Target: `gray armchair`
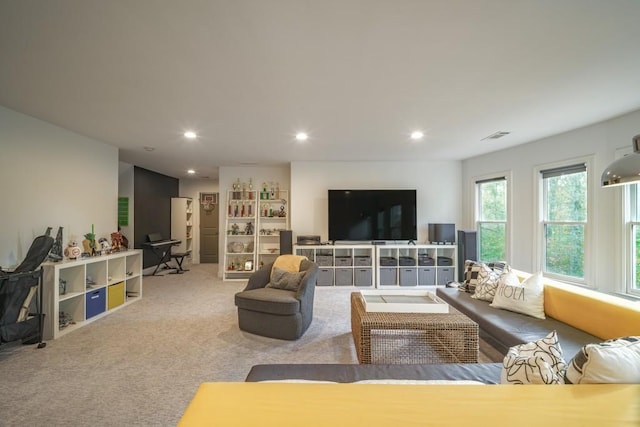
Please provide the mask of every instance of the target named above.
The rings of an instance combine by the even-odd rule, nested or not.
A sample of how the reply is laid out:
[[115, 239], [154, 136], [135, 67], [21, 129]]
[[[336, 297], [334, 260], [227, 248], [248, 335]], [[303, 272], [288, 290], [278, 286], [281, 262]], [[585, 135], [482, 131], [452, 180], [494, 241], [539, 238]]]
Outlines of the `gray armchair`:
[[268, 264], [251, 275], [245, 289], [235, 295], [235, 304], [238, 308], [238, 316], [239, 328], [244, 331], [263, 336], [287, 340], [294, 340], [300, 338], [310, 326], [313, 316], [313, 305], [318, 266], [309, 260], [302, 260], [299, 269], [302, 277], [296, 290], [281, 289], [266, 286], [270, 283], [273, 263]]

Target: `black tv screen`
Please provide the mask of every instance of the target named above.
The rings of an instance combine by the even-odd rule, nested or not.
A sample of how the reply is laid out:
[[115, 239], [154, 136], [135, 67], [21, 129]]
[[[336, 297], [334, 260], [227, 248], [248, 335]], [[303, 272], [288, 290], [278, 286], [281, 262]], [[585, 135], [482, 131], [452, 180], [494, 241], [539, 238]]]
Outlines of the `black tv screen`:
[[340, 240], [359, 241], [394, 240], [417, 240], [416, 211], [416, 190], [328, 190], [328, 234], [329, 240], [336, 241]]

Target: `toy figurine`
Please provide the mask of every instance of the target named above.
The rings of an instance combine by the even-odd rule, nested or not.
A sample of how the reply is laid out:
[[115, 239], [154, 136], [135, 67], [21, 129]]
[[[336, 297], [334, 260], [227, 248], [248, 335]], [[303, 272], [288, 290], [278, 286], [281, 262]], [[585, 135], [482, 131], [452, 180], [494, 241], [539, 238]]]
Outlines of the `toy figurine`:
[[79, 258], [82, 252], [81, 248], [79, 247], [75, 241], [70, 241], [67, 247], [64, 251], [64, 254], [67, 258], [76, 260], [75, 259]]

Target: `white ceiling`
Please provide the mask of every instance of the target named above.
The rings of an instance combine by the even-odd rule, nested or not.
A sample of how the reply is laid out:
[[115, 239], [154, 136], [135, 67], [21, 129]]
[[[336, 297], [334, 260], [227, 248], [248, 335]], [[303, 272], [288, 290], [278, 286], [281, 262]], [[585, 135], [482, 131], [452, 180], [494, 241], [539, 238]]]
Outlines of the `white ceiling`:
[[[179, 178], [191, 167], [202, 177], [216, 178], [218, 167], [251, 163], [271, 165], [303, 160], [338, 161], [461, 159], [527, 142], [640, 109], [640, 0], [226, 0], [0, 0], [0, 104], [120, 148], [120, 160]], [[495, 141], [479, 141], [495, 131], [512, 131], [511, 135]], [[301, 128], [311, 133], [309, 142], [295, 143], [293, 136]], [[427, 136], [419, 143], [409, 141], [408, 134], [419, 127]], [[180, 136], [185, 129], [194, 129], [201, 136], [193, 143]]]

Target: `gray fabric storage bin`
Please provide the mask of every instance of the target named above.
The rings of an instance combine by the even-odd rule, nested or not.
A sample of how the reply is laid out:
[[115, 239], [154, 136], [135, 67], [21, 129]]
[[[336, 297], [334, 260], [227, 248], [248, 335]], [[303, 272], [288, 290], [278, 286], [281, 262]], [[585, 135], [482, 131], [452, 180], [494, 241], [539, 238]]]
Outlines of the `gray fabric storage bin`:
[[354, 258], [354, 262], [355, 266], [371, 266], [371, 257], [369, 256], [355, 256]]
[[356, 268], [354, 271], [354, 282], [355, 286], [372, 286], [372, 268]]
[[447, 267], [439, 267], [437, 273], [437, 285], [440, 286], [444, 286], [449, 283], [454, 281], [454, 269], [452, 266], [451, 268]]
[[319, 268], [318, 272], [316, 286], [333, 286], [334, 282], [334, 273], [332, 268]]
[[350, 268], [335, 268], [335, 282], [336, 286], [353, 286], [353, 270]]
[[418, 269], [418, 284], [421, 286], [436, 286], [435, 275], [435, 267], [422, 267]]
[[352, 265], [352, 261], [351, 257], [347, 256], [339, 256], [335, 257], [335, 266], [350, 266]]
[[435, 261], [432, 257], [427, 254], [419, 254], [418, 257], [418, 265], [421, 266], [431, 266], [435, 265]]
[[399, 269], [399, 282], [400, 286], [417, 286], [417, 268], [408, 268], [404, 267]]
[[416, 265], [416, 261], [415, 258], [407, 256], [400, 256], [399, 259], [399, 265], [402, 266], [414, 266]]
[[397, 280], [396, 276], [397, 268], [379, 268], [380, 280], [380, 285], [393, 286], [397, 285]]
[[318, 266], [333, 266], [333, 257], [330, 255], [326, 255], [316, 254], [316, 261], [315, 261]]

